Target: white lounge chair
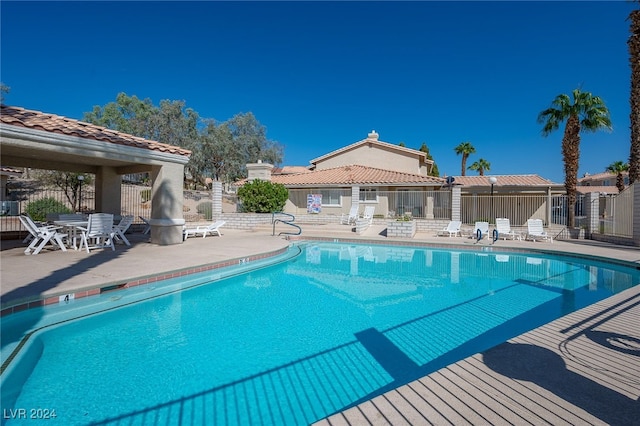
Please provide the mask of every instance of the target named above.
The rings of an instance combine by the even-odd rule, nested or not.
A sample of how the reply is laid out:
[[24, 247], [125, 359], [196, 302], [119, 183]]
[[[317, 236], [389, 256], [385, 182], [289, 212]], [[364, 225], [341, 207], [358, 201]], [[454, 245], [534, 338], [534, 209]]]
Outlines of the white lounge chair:
[[354, 224], [358, 217], [358, 207], [360, 207], [356, 204], [351, 206], [350, 212], [348, 214], [344, 214], [344, 212], [341, 216], [340, 223], [345, 225], [349, 225]]
[[131, 245], [129, 241], [125, 235], [126, 232], [132, 224], [134, 219], [133, 215], [126, 215], [121, 218], [119, 223], [113, 227], [115, 241], [122, 241], [125, 245], [129, 246]]
[[138, 217], [144, 222], [145, 227], [143, 231], [143, 234], [147, 234], [150, 232], [151, 228], [151, 226], [149, 220], [141, 216]]
[[496, 218], [496, 229], [498, 232], [498, 238], [502, 237], [504, 241], [508, 238], [514, 240], [521, 240], [521, 235], [515, 231], [511, 229], [510, 222], [509, 218]]
[[541, 219], [528, 219], [527, 224], [528, 229], [526, 237], [527, 240], [531, 239], [535, 242], [537, 240], [543, 240], [553, 242], [552, 237], [545, 231], [543, 227], [543, 223]]
[[20, 215], [19, 218], [22, 223], [33, 238], [31, 242], [24, 252], [26, 254], [36, 255], [48, 244], [52, 244], [54, 248], [58, 247], [63, 251], [67, 251], [63, 240], [67, 238], [67, 234], [60, 233], [56, 231], [62, 227], [48, 225], [44, 226], [38, 226], [28, 215]]
[[206, 234], [222, 236], [222, 234], [219, 228], [223, 226], [226, 222], [222, 220], [219, 220], [207, 226], [198, 226], [195, 228], [184, 228], [183, 233], [185, 239], [192, 235], [195, 236], [202, 234], [203, 239], [208, 235]]
[[115, 251], [114, 241], [116, 233], [113, 228], [113, 214], [103, 213], [89, 214], [87, 228], [79, 226], [77, 228], [81, 233], [81, 241], [79, 249], [85, 248], [88, 254], [92, 248], [93, 249], [104, 248], [111, 247], [112, 251]]
[[[474, 238], [479, 240], [489, 236], [489, 223], [485, 221], [476, 221], [474, 226], [473, 233], [470, 237], [470, 238]], [[478, 235], [480, 235], [479, 239]]]
[[368, 222], [371, 224], [373, 220], [373, 215], [375, 210], [375, 206], [366, 206], [363, 212], [362, 217], [358, 220], [363, 220]]
[[448, 234], [449, 237], [456, 236], [461, 236], [461, 230], [462, 222], [460, 221], [450, 221], [446, 227], [445, 227], [441, 230], [437, 232], [436, 236], [444, 235]]

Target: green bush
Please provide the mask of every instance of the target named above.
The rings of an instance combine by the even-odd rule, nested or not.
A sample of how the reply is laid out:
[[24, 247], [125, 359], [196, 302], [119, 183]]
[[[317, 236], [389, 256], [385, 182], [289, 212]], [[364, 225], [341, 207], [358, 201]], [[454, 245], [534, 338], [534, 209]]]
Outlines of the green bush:
[[242, 203], [244, 212], [266, 213], [270, 213], [282, 211], [288, 198], [288, 191], [284, 185], [256, 179], [252, 182], [244, 184], [238, 191], [238, 196]]
[[72, 211], [62, 203], [58, 201], [51, 197], [48, 197], [28, 203], [25, 210], [34, 220], [39, 221], [45, 221], [47, 214], [52, 213], [72, 213]]
[[199, 214], [202, 214], [205, 218], [207, 220], [211, 220], [212, 218], [212, 205], [211, 201], [206, 201], [208, 202], [202, 202], [197, 205], [196, 210]]

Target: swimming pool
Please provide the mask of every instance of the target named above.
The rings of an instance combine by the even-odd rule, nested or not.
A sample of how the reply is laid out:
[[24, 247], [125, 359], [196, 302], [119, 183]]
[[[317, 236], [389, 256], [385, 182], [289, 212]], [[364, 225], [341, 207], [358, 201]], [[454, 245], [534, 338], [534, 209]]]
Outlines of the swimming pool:
[[[450, 250], [409, 247], [323, 243], [310, 243], [291, 248], [291, 253], [276, 264], [238, 274], [198, 275], [187, 279], [195, 285], [179, 292], [185, 283], [176, 282], [139, 290], [139, 304], [120, 291], [105, 299], [99, 314], [91, 314], [84, 305], [75, 312], [80, 319], [65, 318], [33, 334], [2, 376], [3, 424], [35, 424], [28, 416], [55, 412], [59, 424], [248, 424], [308, 424], [355, 403], [371, 397], [637, 284], [640, 280], [639, 270], [578, 259], [514, 253]], [[18, 418], [19, 410], [25, 410], [26, 419]], [[126, 301], [116, 308], [108, 306], [122, 300]]]

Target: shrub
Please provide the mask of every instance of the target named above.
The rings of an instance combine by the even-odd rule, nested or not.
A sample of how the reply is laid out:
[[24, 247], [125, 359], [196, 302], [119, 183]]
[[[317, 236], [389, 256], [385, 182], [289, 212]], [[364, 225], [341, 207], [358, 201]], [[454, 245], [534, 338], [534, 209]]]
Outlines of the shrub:
[[238, 196], [242, 203], [244, 212], [265, 213], [281, 212], [288, 198], [288, 191], [284, 185], [256, 179], [252, 182], [244, 184], [238, 191]]
[[72, 213], [72, 211], [62, 203], [58, 201], [51, 197], [47, 197], [49, 198], [44, 198], [28, 203], [25, 210], [35, 221], [45, 221], [47, 214], [52, 213]]
[[207, 202], [203, 202], [199, 203], [196, 207], [196, 211], [200, 214], [203, 215], [206, 220], [211, 220], [212, 218], [212, 205], [211, 201], [205, 201]]

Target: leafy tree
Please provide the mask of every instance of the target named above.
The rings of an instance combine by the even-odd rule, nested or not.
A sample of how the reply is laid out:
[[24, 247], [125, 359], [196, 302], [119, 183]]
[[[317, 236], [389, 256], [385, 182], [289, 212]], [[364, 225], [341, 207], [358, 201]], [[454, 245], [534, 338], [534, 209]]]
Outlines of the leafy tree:
[[604, 171], [610, 172], [616, 174], [616, 186], [621, 193], [625, 189], [623, 173], [624, 172], [629, 170], [629, 164], [625, 163], [622, 161], [615, 161], [608, 166]]
[[233, 137], [234, 144], [243, 158], [244, 164], [242, 166], [242, 176], [246, 176], [246, 169], [245, 164], [249, 162], [255, 162], [260, 159], [269, 163], [276, 165], [281, 163], [283, 156], [283, 147], [276, 142], [266, 138], [266, 127], [259, 123], [252, 112], [237, 114], [225, 123], [229, 128]]
[[490, 162], [486, 161], [486, 160], [481, 158], [468, 167], [469, 170], [473, 170], [478, 172], [480, 176], [484, 176], [484, 171], [489, 171], [491, 167]]
[[463, 142], [454, 148], [457, 155], [462, 155], [461, 166], [461, 176], [466, 176], [466, 163], [469, 155], [477, 152], [470, 142]]
[[0, 102], [4, 103], [5, 95], [9, 93], [10, 91], [10, 87], [1, 82], [0, 83]]
[[259, 159], [278, 165], [283, 159], [283, 147], [275, 141], [267, 139], [265, 126], [261, 125], [252, 113], [238, 114], [226, 122], [218, 124], [214, 119], [201, 119], [195, 111], [186, 107], [183, 101], [161, 100], [159, 107], [155, 107], [149, 99], [141, 100], [135, 96], [128, 96], [124, 93], [119, 93], [114, 101], [102, 107], [96, 105], [92, 111], [84, 114], [84, 120], [88, 122], [141, 137], [185, 148], [192, 151], [189, 162], [185, 168], [185, 173], [190, 179], [184, 180], [202, 184], [208, 176], [229, 183], [246, 175], [246, 163], [255, 162]]
[[92, 111], [84, 113], [83, 120], [87, 122], [130, 134], [139, 137], [152, 139], [153, 131], [151, 128], [151, 116], [156, 113], [156, 109], [153, 105], [150, 99], [141, 100], [135, 96], [130, 97], [123, 93], [119, 93], [116, 97], [116, 101], [108, 103], [104, 107], [94, 106]]
[[402, 141], [401, 141], [397, 144], [401, 147], [406, 147], [406, 144]]
[[[135, 96], [128, 96], [124, 93], [118, 93], [115, 102], [111, 102], [103, 107], [95, 106], [92, 111], [84, 114], [83, 120], [87, 122], [130, 134], [136, 136], [192, 150], [196, 145], [198, 138], [198, 129], [199, 115], [191, 109], [186, 108], [184, 101], [172, 101], [162, 100], [159, 107], [155, 107], [149, 98], [141, 100]], [[190, 161], [184, 170], [197, 180], [200, 178], [198, 168]]]
[[246, 175], [246, 164], [256, 162], [260, 160], [276, 165], [282, 161], [283, 155], [283, 147], [276, 142], [266, 138], [266, 129], [255, 117], [252, 113], [236, 115], [229, 120], [218, 125], [212, 120], [208, 120], [207, 125], [201, 134], [200, 143], [201, 154], [196, 158], [199, 165], [216, 179], [226, 182], [232, 182]]
[[588, 92], [583, 92], [579, 89], [574, 89], [572, 93], [573, 99], [567, 94], [560, 94], [552, 102], [551, 106], [538, 114], [538, 122], [543, 125], [542, 136], [547, 136], [553, 131], [559, 128], [560, 124], [566, 120], [564, 135], [562, 141], [562, 150], [565, 173], [565, 187], [568, 199], [568, 214], [567, 223], [569, 227], [575, 227], [575, 211], [577, 178], [579, 166], [580, 142], [580, 132], [585, 131], [593, 132], [603, 129], [612, 129], [609, 111], [601, 98]]
[[632, 184], [640, 179], [640, 10], [636, 9], [631, 12], [629, 16], [630, 23], [630, 36], [628, 40], [628, 47], [630, 59], [631, 73], [630, 108], [631, 138], [629, 164], [629, 183]]
[[246, 212], [269, 213], [282, 211], [288, 198], [288, 191], [284, 185], [258, 179], [243, 185], [238, 191], [238, 196], [242, 202], [243, 210]]
[[[433, 159], [425, 142], [423, 142], [419, 150], [420, 151], [425, 153], [426, 154], [426, 158], [433, 161]], [[430, 176], [439, 177], [439, 171], [436, 163], [434, 162], [430, 172], [429, 174]]]
[[[44, 186], [53, 186], [62, 190], [67, 200], [72, 207], [74, 211], [81, 211], [82, 207], [80, 204], [80, 191], [82, 186], [87, 187], [93, 183], [93, 178], [91, 174], [85, 174], [70, 172], [43, 170], [34, 170], [34, 178], [38, 180]], [[77, 177], [83, 176], [82, 180]]]

